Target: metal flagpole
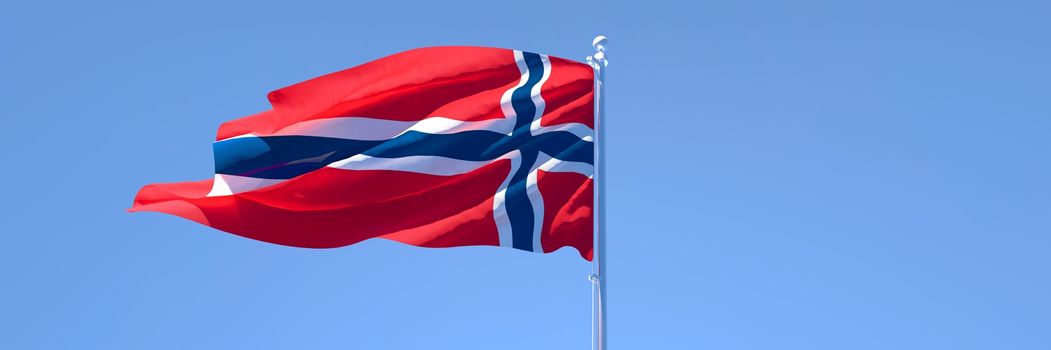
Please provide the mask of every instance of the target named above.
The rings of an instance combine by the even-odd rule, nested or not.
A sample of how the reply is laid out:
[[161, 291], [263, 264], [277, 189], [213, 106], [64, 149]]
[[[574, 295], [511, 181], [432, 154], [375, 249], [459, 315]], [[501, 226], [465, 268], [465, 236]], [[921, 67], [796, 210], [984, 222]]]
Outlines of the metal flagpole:
[[593, 285], [593, 348], [597, 350], [607, 350], [606, 320], [607, 288], [608, 272], [606, 268], [607, 259], [605, 216], [605, 124], [604, 101], [605, 88], [604, 84], [607, 61], [605, 52], [608, 39], [602, 35], [595, 37], [592, 44], [596, 52], [592, 55], [587, 57], [587, 62], [594, 69], [595, 123], [595, 146], [594, 201], [595, 213], [594, 218], [595, 242], [593, 272], [590, 278]]

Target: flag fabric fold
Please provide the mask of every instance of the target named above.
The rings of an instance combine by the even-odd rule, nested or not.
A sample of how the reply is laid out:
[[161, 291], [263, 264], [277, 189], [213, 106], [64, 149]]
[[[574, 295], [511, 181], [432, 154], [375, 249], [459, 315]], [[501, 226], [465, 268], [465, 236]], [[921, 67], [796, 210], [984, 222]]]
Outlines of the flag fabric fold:
[[586, 260], [592, 260], [594, 136], [593, 71], [587, 64], [522, 51], [479, 47], [432, 47], [407, 51], [271, 92], [268, 97], [273, 109], [222, 124], [213, 145], [215, 174], [212, 180], [146, 185], [138, 193], [130, 210], [168, 213], [244, 237], [289, 246], [325, 248], [344, 246], [377, 237], [425, 247], [490, 245], [543, 253], [573, 246]]

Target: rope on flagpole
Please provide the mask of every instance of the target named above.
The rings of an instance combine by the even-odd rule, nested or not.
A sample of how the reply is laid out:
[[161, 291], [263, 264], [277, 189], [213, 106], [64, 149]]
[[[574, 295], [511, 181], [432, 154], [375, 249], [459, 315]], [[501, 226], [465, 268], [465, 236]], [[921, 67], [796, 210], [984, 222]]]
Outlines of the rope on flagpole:
[[594, 37], [592, 45], [596, 51], [593, 55], [587, 57], [588, 64], [593, 68], [595, 76], [594, 82], [595, 110], [595, 171], [594, 175], [595, 191], [594, 204], [595, 212], [593, 226], [595, 231], [593, 272], [589, 277], [593, 284], [592, 303], [592, 347], [596, 350], [607, 350], [606, 315], [606, 284], [608, 278], [606, 248], [605, 211], [605, 134], [604, 93], [605, 70], [608, 65], [605, 52], [608, 39], [602, 35]]

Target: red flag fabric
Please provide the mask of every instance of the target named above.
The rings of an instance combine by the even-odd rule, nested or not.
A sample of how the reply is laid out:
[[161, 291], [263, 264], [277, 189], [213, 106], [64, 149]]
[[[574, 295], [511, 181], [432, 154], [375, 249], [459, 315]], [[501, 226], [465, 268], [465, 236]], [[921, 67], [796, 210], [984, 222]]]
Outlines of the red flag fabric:
[[423, 247], [446, 247], [480, 245], [501, 246], [542, 253], [573, 246], [587, 261], [592, 259], [594, 121], [593, 70], [586, 64], [523, 51], [475, 47], [433, 47], [408, 51], [270, 92], [271, 110], [222, 124], [214, 144], [215, 176], [207, 181], [145, 185], [136, 196], [131, 211], [154, 211], [175, 215], [237, 235], [283, 245], [317, 248], [339, 247], [378, 237]]

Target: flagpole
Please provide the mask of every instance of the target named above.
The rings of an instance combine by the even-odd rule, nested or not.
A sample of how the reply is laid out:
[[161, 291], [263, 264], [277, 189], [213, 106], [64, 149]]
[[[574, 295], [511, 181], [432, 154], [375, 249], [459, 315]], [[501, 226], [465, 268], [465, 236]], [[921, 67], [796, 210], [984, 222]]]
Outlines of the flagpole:
[[592, 44], [596, 52], [592, 55], [587, 57], [587, 62], [593, 68], [595, 76], [594, 82], [595, 112], [595, 146], [594, 201], [595, 211], [594, 220], [595, 242], [593, 272], [590, 278], [592, 282], [594, 303], [593, 308], [593, 346], [595, 350], [607, 350], [606, 316], [608, 271], [606, 267], [607, 260], [605, 213], [605, 112], [604, 106], [605, 98], [605, 69], [608, 64], [605, 52], [608, 40], [603, 34], [595, 37]]

